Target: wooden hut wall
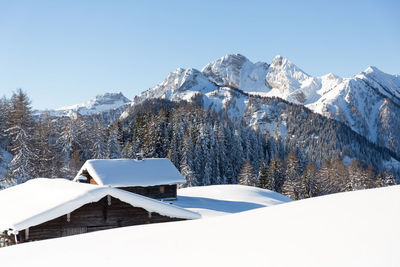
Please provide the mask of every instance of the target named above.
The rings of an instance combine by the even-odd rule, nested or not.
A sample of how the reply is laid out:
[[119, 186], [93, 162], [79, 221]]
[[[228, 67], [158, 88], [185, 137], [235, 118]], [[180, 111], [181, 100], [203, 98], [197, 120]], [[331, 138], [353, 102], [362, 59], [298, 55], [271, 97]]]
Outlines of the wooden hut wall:
[[20, 231], [19, 236], [19, 241], [22, 242], [47, 239], [95, 231], [120, 227], [152, 223], [157, 223], [184, 220], [177, 218], [172, 218], [155, 213], [150, 213], [143, 209], [132, 206], [115, 198], [110, 197], [111, 205], [109, 205], [107, 197], [104, 197], [98, 202], [87, 204], [70, 213], [70, 215], [65, 215], [36, 226], [30, 227], [28, 231]]
[[119, 189], [124, 190], [141, 195], [151, 198], [158, 199], [176, 199], [177, 197], [177, 185], [157, 185], [159, 186], [139, 187], [141, 186], [131, 187], [118, 187]]

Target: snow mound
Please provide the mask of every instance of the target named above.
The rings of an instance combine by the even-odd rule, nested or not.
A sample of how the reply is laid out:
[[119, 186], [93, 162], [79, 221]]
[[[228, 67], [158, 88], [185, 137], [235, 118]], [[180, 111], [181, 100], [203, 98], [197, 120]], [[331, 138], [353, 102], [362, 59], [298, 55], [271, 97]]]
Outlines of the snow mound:
[[288, 197], [272, 191], [249, 186], [235, 185], [211, 185], [213, 186], [192, 187], [180, 189], [178, 191], [178, 200], [173, 202], [178, 206], [200, 213], [203, 218], [229, 214], [246, 211], [248, 210], [276, 205], [292, 201]]
[[[319, 266], [375, 266], [396, 267], [400, 265], [398, 254], [400, 235], [400, 186], [336, 194], [289, 203], [210, 219], [147, 225], [129, 227], [19, 245], [1, 249], [2, 265], [14, 265], [17, 258], [19, 265], [40, 266], [82, 266], [88, 264], [92, 266], [125, 266], [132, 261], [139, 266], [275, 266], [303, 266], [308, 267]], [[97, 252], [95, 258], [88, 255], [88, 250]]]

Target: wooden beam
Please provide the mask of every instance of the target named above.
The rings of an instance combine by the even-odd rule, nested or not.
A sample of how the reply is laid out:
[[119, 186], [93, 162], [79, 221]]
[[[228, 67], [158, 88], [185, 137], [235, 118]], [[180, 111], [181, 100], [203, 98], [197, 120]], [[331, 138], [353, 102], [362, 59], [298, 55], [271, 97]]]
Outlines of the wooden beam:
[[25, 241], [29, 240], [29, 227], [25, 229]]

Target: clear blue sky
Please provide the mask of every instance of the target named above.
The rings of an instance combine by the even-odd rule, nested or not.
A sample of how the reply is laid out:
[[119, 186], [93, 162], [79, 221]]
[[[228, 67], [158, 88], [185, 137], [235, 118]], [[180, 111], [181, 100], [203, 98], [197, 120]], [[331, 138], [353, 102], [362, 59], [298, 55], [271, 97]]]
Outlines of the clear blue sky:
[[230, 53], [241, 53], [254, 62], [263, 61], [270, 63], [276, 54], [286, 57], [309, 74], [318, 76], [331, 72], [341, 76], [348, 77], [362, 71], [369, 65], [373, 65], [390, 74], [400, 74], [400, 1], [230, 1], [83, 1], [37, 1], [0, 0], [0, 95], [10, 96], [13, 90], [20, 87], [28, 93], [34, 108], [53, 108], [85, 102], [100, 93], [122, 91], [129, 99], [162, 81], [168, 73], [178, 67], [188, 67], [201, 68], [210, 61]]

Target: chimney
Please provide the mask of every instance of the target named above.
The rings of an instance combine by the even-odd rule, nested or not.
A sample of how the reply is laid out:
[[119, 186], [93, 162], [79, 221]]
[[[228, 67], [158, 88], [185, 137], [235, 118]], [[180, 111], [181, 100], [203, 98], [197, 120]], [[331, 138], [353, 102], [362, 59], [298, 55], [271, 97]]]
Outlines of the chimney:
[[138, 152], [137, 154], [136, 152], [136, 160], [140, 161], [143, 160], [143, 153], [142, 152]]

